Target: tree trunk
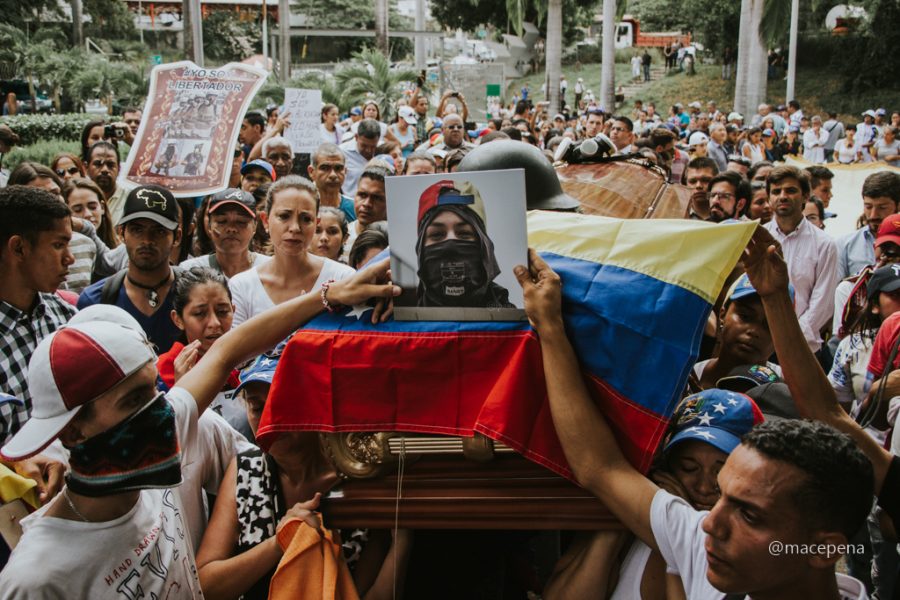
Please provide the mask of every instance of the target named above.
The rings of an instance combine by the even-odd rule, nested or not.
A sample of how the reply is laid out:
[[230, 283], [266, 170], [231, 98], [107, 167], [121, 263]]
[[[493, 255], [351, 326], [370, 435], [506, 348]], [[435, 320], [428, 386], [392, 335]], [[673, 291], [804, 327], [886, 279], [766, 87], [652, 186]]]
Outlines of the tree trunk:
[[799, 0], [792, 0], [788, 60], [787, 77], [786, 96], [785, 101], [795, 100], [796, 59], [799, 15]]
[[279, 38], [280, 42], [279, 51], [280, 77], [283, 82], [287, 81], [290, 77], [291, 54], [290, 33], [290, 5], [289, 0], [279, 0]]
[[73, 46], [81, 48], [84, 42], [83, 29], [83, 21], [82, 0], [71, 0], [71, 4], [73, 24]]
[[764, 9], [764, 0], [751, 0], [752, 6], [748, 34], [750, 50], [749, 67], [747, 83], [745, 109], [740, 113], [746, 117], [748, 123], [751, 115], [755, 113], [759, 105], [766, 100], [767, 78], [767, 52], [765, 44], [760, 36], [759, 29]]
[[752, 0], [741, 0], [740, 24], [738, 46], [736, 62], [734, 105], [734, 110], [743, 114], [746, 110], [746, 102], [748, 75], [750, 67], [750, 45], [749, 36], [752, 4]]
[[560, 99], [561, 60], [562, 52], [562, 0], [549, 0], [548, 6], [547, 25], [546, 58], [547, 86], [547, 97], [549, 101], [549, 115], [551, 116], [561, 112]]
[[191, 0], [182, 0], [183, 48], [185, 60], [193, 60], [193, 45], [191, 29]]
[[375, 0], [375, 20], [376, 42], [376, 47], [384, 56], [389, 58], [389, 44], [388, 31], [389, 9], [388, 0]]
[[615, 111], [615, 41], [616, 19], [616, 0], [603, 0], [602, 56], [601, 75], [601, 91], [600, 96], [603, 110], [610, 113]]

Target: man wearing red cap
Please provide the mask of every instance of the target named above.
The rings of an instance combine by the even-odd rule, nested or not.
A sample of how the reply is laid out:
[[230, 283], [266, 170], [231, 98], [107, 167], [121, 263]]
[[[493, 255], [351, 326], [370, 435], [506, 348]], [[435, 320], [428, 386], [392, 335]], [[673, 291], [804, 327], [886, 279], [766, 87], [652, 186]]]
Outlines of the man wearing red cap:
[[427, 188], [420, 197], [418, 215], [418, 237], [416, 247], [419, 283], [417, 294], [417, 305], [425, 307], [463, 307], [516, 308], [508, 299], [508, 290], [492, 281], [501, 273], [495, 256], [493, 243], [487, 235], [485, 209], [480, 193], [469, 181], [442, 180]]

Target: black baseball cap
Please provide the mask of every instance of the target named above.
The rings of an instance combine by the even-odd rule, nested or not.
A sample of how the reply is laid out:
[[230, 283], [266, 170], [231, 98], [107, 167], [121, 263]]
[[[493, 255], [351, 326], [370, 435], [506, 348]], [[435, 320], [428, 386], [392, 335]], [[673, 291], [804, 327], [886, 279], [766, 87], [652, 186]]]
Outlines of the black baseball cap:
[[137, 219], [149, 219], [170, 230], [174, 231], [178, 226], [179, 210], [175, 198], [169, 190], [157, 185], [148, 184], [135, 187], [126, 197], [122, 217], [119, 221], [120, 226]]
[[866, 286], [867, 294], [867, 298], [870, 302], [879, 292], [892, 292], [900, 289], [900, 265], [890, 264], [879, 268], [873, 271]]
[[251, 217], [256, 217], [255, 206], [256, 208], [256, 201], [252, 194], [243, 190], [235, 188], [228, 188], [213, 195], [210, 199], [208, 213], [212, 213], [223, 207], [233, 206], [242, 208], [249, 213]]

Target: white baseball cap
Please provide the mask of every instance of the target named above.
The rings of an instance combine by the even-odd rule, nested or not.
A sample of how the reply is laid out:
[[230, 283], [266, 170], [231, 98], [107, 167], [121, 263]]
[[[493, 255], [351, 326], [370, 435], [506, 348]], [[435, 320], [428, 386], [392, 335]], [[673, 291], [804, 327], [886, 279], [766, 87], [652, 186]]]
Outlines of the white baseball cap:
[[398, 111], [398, 115], [401, 119], [405, 120], [408, 124], [413, 125], [417, 124], [417, 116], [415, 111], [412, 107], [408, 106], [401, 106]]
[[105, 393], [150, 362], [156, 360], [156, 356], [143, 332], [111, 321], [89, 321], [67, 325], [42, 340], [35, 350], [29, 363], [27, 380], [33, 403], [32, 416], [9, 442], [0, 449], [0, 456], [11, 461], [21, 460], [38, 453], [51, 443], [84, 405]]
[[704, 133], [700, 131], [695, 131], [689, 138], [688, 145], [691, 146], [705, 144], [709, 142], [709, 137]]

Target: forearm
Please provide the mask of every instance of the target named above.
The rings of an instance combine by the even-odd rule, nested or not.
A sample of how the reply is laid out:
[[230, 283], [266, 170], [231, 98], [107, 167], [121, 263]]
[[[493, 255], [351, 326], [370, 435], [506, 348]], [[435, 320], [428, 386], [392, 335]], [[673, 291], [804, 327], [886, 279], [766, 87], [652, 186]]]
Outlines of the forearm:
[[878, 445], [839, 405], [834, 391], [817, 360], [805, 341], [788, 294], [784, 291], [763, 297], [763, 305], [781, 368], [792, 398], [801, 416], [821, 421], [849, 435], [872, 462], [876, 478], [876, 491], [880, 489], [888, 469], [890, 457]]
[[282, 554], [275, 537], [273, 536], [249, 550], [231, 558], [209, 562], [199, 568], [199, 578], [204, 597], [210, 600], [231, 599], [238, 597], [247, 591], [258, 581], [264, 577], [279, 564]]
[[179, 382], [179, 386], [187, 389], [197, 401], [199, 414], [205, 410], [225, 383], [231, 371], [238, 365], [274, 347], [296, 329], [323, 310], [319, 290], [315, 290], [269, 309], [233, 328], [215, 343], [194, 368], [184, 375]]
[[[412, 531], [399, 530], [380, 568], [374, 581], [367, 590], [360, 590], [363, 600], [389, 600], [395, 598], [403, 598], [403, 583], [406, 578], [406, 573], [412, 542]], [[397, 592], [395, 597], [395, 587]]]

